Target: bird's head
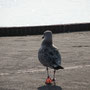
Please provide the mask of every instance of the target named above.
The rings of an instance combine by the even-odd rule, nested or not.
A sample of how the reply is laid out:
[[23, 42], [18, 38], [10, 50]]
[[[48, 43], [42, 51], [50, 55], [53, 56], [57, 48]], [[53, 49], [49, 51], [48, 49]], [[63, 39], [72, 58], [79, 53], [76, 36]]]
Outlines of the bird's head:
[[42, 37], [42, 39], [52, 39], [52, 32], [50, 30], [46, 30], [48, 31], [45, 31]]
[[42, 37], [44, 39], [44, 43], [47, 43], [45, 42], [50, 43], [52, 44], [52, 32], [50, 30], [46, 30], [48, 31], [45, 31]]

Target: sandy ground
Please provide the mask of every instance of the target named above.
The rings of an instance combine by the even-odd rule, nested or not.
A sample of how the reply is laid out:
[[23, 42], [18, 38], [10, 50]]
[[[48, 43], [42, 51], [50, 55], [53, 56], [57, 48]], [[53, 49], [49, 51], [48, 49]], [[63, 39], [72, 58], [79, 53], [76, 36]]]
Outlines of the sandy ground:
[[[42, 40], [41, 37], [42, 37], [41, 35], [33, 36], [14, 37], [0, 37], [0, 90], [90, 90], [90, 32], [73, 32], [75, 33], [71, 33], [55, 34], [53, 35], [54, 43], [58, 48], [61, 53], [62, 59], [62, 66], [66, 69], [62, 70], [58, 70], [56, 74], [56, 84], [55, 86], [51, 85], [52, 86], [45, 85], [46, 76], [46, 72], [45, 67], [42, 66], [38, 60], [37, 53], [40, 46]], [[52, 78], [53, 72], [54, 71], [50, 69], [50, 74]]]

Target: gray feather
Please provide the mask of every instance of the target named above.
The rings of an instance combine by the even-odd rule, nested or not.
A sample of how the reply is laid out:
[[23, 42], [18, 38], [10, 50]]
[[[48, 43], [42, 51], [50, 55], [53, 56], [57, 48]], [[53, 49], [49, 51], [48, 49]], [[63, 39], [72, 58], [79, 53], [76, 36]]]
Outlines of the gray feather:
[[44, 37], [43, 35], [44, 39], [45, 40], [43, 40], [40, 48], [38, 52], [38, 56], [39, 60], [43, 65], [47, 67], [54, 68], [55, 69], [56, 67], [56, 69], [60, 68], [61, 62], [61, 56], [57, 48], [53, 45], [52, 36], [52, 32], [51, 31], [47, 31], [45, 32], [44, 33]]
[[60, 65], [61, 65], [61, 56], [57, 48], [53, 47], [54, 46], [48, 47], [44, 47], [46, 46], [42, 47], [41, 47], [38, 53], [38, 57], [40, 61], [43, 65], [51, 68], [56, 67]]

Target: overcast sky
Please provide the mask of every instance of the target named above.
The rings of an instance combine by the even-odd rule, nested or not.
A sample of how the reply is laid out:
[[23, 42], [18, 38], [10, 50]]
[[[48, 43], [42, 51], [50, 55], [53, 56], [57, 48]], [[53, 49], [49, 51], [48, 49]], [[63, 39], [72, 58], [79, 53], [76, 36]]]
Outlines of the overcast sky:
[[90, 0], [0, 0], [0, 27], [9, 26], [30, 26], [45, 25], [60, 24], [75, 23], [90, 22]]

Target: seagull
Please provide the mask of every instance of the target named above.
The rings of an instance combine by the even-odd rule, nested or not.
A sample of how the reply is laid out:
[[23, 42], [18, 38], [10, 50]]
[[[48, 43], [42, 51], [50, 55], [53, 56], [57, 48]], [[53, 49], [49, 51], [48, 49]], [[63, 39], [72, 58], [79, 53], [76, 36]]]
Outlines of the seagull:
[[[64, 69], [61, 65], [61, 56], [58, 49], [54, 46], [52, 36], [52, 32], [50, 30], [46, 30], [48, 31], [45, 31], [43, 37], [42, 36], [43, 40], [44, 41], [42, 41], [40, 49], [38, 51], [38, 58], [41, 64], [46, 67], [47, 73], [47, 78], [45, 83], [47, 84], [51, 84], [54, 80], [55, 83], [55, 76], [56, 70], [63, 69]], [[53, 79], [50, 78], [48, 68], [54, 69]]]

